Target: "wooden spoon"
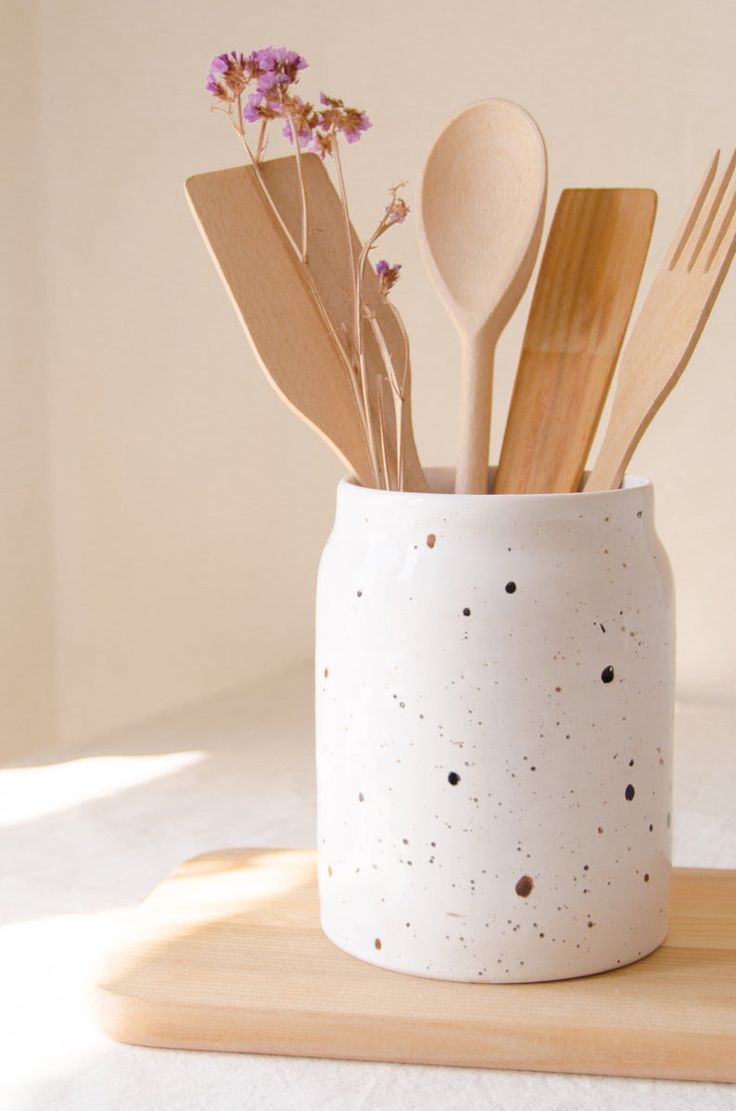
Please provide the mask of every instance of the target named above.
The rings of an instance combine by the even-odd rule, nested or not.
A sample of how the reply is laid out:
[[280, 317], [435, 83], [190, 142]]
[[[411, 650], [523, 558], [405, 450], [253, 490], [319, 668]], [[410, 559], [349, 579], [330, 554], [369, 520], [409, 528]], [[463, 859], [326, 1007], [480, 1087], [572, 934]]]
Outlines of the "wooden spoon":
[[542, 232], [547, 173], [544, 140], [535, 122], [523, 109], [508, 100], [490, 99], [467, 108], [452, 120], [436, 141], [427, 160], [420, 192], [420, 240], [432, 280], [461, 337], [462, 357], [458, 460], [455, 489], [458, 493], [486, 493], [487, 483], [494, 350], [499, 337], [523, 293], [532, 272]]
[[[264, 373], [285, 402], [327, 441], [364, 486], [376, 485], [356, 397], [355, 385], [343, 354], [348, 347], [353, 318], [352, 286], [343, 215], [338, 195], [321, 160], [316, 155], [302, 155], [309, 210], [308, 276], [264, 197], [252, 165], [201, 174], [189, 178], [184, 186], [195, 218]], [[301, 213], [294, 156], [264, 161], [261, 165], [262, 176], [291, 235], [300, 240]], [[404, 367], [403, 337], [395, 316], [380, 294], [377, 278], [371, 270], [365, 274], [364, 299], [377, 321], [396, 368]], [[421, 491], [428, 488], [417, 454], [411, 423], [410, 384], [407, 375], [402, 424], [402, 444], [405, 490]], [[388, 381], [373, 330], [366, 327], [366, 354], [370, 379], [377, 384]], [[387, 458], [396, 459], [393, 420], [383, 422]], [[372, 394], [374, 428], [380, 424], [379, 399], [391, 394], [376, 387]], [[329, 326], [312, 293], [315, 285], [329, 319]]]
[[573, 189], [562, 192], [548, 238], [526, 329], [494, 489], [496, 493], [571, 492], [577, 491], [606, 397], [636, 295], [651, 236], [656, 208], [656, 192], [645, 189]]

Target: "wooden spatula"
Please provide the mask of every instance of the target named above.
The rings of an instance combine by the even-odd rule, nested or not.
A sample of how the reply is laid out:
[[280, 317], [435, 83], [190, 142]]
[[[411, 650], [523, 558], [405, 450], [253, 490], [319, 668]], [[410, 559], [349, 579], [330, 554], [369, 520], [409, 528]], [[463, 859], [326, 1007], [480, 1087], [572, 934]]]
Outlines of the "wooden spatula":
[[[262, 193], [252, 167], [240, 167], [197, 175], [186, 180], [186, 191], [194, 216], [264, 372], [284, 401], [333, 447], [363, 485], [376, 485], [350, 372], [340, 350], [349, 346], [353, 321], [352, 286], [343, 215], [336, 191], [321, 160], [316, 155], [302, 155], [309, 209], [309, 269], [334, 331], [330, 334], [300, 263]], [[297, 241], [300, 237], [301, 213], [294, 156], [262, 162], [262, 174], [286, 225]], [[366, 274], [364, 299], [375, 316], [397, 369], [404, 366], [403, 338], [392, 310], [382, 299], [375, 274]], [[423, 491], [428, 487], [418, 459], [411, 423], [410, 384], [407, 380], [403, 410], [404, 488]], [[372, 329], [366, 328], [366, 349], [369, 372], [388, 381]], [[388, 460], [395, 460], [395, 436], [392, 419], [383, 420]], [[374, 421], [378, 421], [378, 390], [373, 391]]]
[[707, 320], [736, 250], [736, 152], [720, 176], [716, 177], [719, 155], [717, 151], [691, 206], [651, 287], [623, 352], [614, 402], [604, 441], [585, 489], [592, 492], [620, 487], [626, 466], [642, 435], [685, 369]]
[[637, 291], [650, 240], [656, 208], [656, 193], [647, 189], [567, 189], [560, 197], [543, 257], [524, 338], [495, 485], [495, 493], [572, 492], [577, 490], [610, 384]]

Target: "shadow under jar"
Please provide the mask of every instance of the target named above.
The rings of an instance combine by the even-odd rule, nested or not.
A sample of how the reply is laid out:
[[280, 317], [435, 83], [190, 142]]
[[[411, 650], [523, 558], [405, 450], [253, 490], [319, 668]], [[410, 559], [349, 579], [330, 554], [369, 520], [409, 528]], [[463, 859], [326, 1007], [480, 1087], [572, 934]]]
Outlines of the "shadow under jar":
[[335, 525], [321, 558], [317, 597], [316, 688], [319, 889], [322, 928], [329, 939], [349, 954], [386, 968], [433, 978], [463, 981], [520, 982], [567, 978], [619, 967], [650, 953], [665, 939], [671, 863], [672, 728], [674, 703], [674, 597], [670, 566], [654, 529], [652, 484], [628, 475], [621, 490], [599, 493], [524, 495], [453, 495], [450, 470], [428, 471], [431, 493], [400, 493], [366, 489], [347, 479], [339, 484]]

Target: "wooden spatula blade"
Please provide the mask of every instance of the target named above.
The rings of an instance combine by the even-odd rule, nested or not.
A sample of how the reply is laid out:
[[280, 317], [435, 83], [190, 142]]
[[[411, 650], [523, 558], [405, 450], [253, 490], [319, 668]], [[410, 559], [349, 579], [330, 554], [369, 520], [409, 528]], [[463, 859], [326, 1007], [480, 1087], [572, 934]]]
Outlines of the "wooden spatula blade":
[[[310, 234], [308, 247], [309, 271], [328, 315], [331, 331], [319, 310], [304, 271], [259, 186], [252, 166], [195, 175], [186, 182], [186, 190], [194, 215], [263, 370], [287, 404], [330, 443], [363, 484], [374, 485], [367, 442], [361, 424], [350, 374], [339, 351], [350, 346], [353, 326], [352, 281], [343, 214], [337, 193], [321, 160], [313, 155], [302, 156], [308, 198]], [[285, 224], [298, 243], [301, 233], [301, 211], [294, 157], [268, 160], [262, 164], [262, 174]], [[365, 302], [375, 314], [397, 366], [403, 366], [403, 340], [392, 310], [381, 298], [374, 273], [366, 274]], [[407, 381], [402, 442], [406, 490], [427, 489], [414, 442]], [[370, 330], [366, 328], [369, 380], [386, 375]], [[395, 460], [394, 423], [387, 419], [384, 430], [388, 459]]]
[[372, 484], [371, 466], [349, 380], [335, 343], [325, 328], [305, 282], [300, 265], [261, 192], [251, 168], [241, 167], [197, 175], [186, 180], [186, 190], [195, 218], [264, 373], [285, 402], [333, 446], [345, 463], [364, 484]]
[[646, 189], [567, 189], [561, 195], [545, 249], [524, 338], [495, 485], [496, 493], [572, 492], [578, 489], [628, 324], [647, 253], [656, 210], [656, 192]]

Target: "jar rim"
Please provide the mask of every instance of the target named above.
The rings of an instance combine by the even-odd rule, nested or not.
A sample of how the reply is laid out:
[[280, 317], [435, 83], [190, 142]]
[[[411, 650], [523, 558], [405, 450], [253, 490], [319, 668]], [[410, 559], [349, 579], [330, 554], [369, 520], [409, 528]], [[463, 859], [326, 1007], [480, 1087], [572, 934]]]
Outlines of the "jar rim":
[[395, 491], [363, 486], [352, 473], [340, 479], [339, 487], [348, 488], [356, 495], [366, 498], [388, 500], [421, 498], [445, 503], [451, 497], [456, 504], [469, 502], [492, 497], [502, 499], [507, 505], [523, 502], [524, 504], [562, 502], [584, 498], [587, 504], [596, 499], [600, 500], [624, 497], [653, 487], [652, 481], [647, 477], [629, 473], [625, 474], [621, 487], [614, 490], [537, 493], [506, 493], [495, 495], [491, 493], [497, 467], [489, 466], [489, 492], [485, 494], [455, 494], [453, 489], [455, 468], [439, 466], [423, 468], [431, 487], [429, 491]]

